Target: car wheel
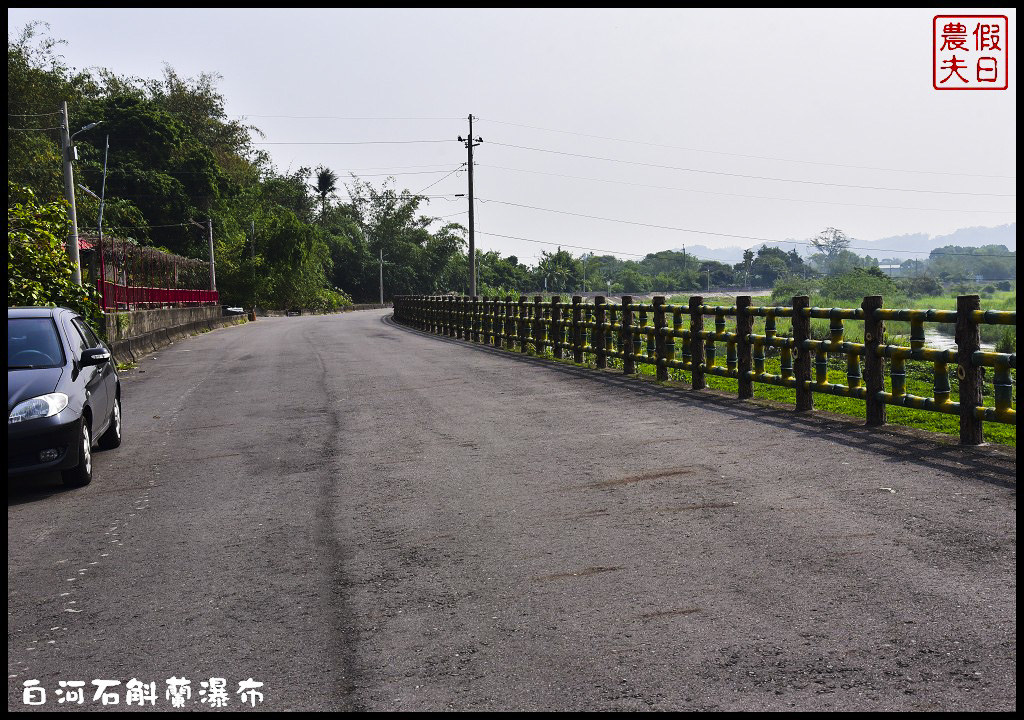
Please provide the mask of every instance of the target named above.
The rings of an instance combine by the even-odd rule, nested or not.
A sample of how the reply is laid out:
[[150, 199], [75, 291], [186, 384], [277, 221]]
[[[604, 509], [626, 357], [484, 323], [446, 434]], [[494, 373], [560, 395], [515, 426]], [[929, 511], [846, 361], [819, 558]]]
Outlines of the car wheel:
[[79, 440], [80, 444], [79, 454], [81, 463], [76, 467], [62, 471], [62, 479], [65, 486], [72, 487], [82, 487], [88, 485], [92, 479], [91, 448], [91, 434], [87, 420], [83, 417], [81, 425], [82, 429]]
[[98, 444], [100, 448], [105, 450], [112, 449], [119, 447], [121, 443], [121, 403], [119, 398], [115, 398], [110, 424], [107, 430], [100, 438]]

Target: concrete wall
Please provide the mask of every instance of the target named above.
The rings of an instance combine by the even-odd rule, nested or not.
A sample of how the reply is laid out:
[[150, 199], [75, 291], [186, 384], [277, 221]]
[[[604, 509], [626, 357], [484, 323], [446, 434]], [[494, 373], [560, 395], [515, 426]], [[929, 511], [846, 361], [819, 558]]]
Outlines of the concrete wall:
[[105, 314], [106, 336], [111, 342], [139, 337], [160, 330], [182, 326], [197, 322], [206, 322], [223, 316], [223, 309], [218, 305], [181, 308], [169, 308], [110, 313]]
[[104, 314], [108, 345], [118, 363], [136, 362], [143, 356], [191, 335], [229, 325], [237, 324], [247, 321], [244, 315], [224, 316], [221, 306], [200, 306], [202, 307], [156, 309]]
[[[345, 307], [333, 313], [321, 313], [307, 309], [302, 309], [301, 315], [332, 314], [361, 310], [374, 309], [383, 309], [393, 307], [391, 302], [384, 304], [356, 304]], [[257, 308], [256, 313], [257, 317], [278, 317], [287, 316], [290, 311], [278, 310], [267, 310]]]

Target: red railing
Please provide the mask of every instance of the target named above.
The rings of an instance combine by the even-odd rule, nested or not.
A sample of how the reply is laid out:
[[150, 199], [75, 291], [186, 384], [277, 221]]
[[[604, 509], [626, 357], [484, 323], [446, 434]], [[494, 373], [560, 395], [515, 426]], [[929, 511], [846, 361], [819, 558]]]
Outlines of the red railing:
[[217, 291], [189, 289], [129, 286], [119, 285], [113, 282], [100, 280], [98, 284], [104, 310], [122, 309], [142, 306], [155, 307], [174, 305], [188, 305], [219, 304], [219, 295]]
[[80, 236], [80, 247], [83, 252], [93, 254], [94, 279], [99, 292], [102, 310], [107, 311], [186, 305], [219, 304], [219, 293], [210, 289], [211, 276], [209, 263], [176, 255], [133, 242], [111, 237]]

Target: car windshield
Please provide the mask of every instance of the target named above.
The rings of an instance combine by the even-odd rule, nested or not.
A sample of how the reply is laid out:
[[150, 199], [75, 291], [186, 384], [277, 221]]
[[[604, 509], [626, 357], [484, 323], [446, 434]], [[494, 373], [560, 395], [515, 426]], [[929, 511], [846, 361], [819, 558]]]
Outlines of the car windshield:
[[58, 367], [64, 365], [64, 356], [56, 328], [50, 318], [8, 318], [8, 369], [27, 369], [47, 367]]

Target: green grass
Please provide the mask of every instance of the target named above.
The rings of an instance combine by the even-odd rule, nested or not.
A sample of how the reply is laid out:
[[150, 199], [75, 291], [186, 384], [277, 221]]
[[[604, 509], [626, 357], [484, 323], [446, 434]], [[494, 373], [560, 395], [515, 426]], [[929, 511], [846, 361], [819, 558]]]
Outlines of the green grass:
[[[959, 437], [959, 417], [935, 412], [887, 405], [887, 419], [889, 424], [911, 427]], [[908, 360], [906, 364], [906, 393], [922, 397], [933, 397], [934, 363]], [[866, 418], [866, 402], [823, 393], [814, 393], [814, 404], [816, 409], [859, 418]], [[933, 296], [910, 300], [906, 298], [886, 298], [885, 307], [895, 309], [956, 309], [956, 296]], [[998, 352], [1015, 352], [1015, 326], [981, 325], [982, 342], [996, 343], [1006, 333]], [[984, 422], [984, 441], [1012, 446], [1016, 445], [1016, 425], [993, 422]], [[795, 406], [795, 390], [754, 382], [754, 397]], [[991, 297], [982, 298], [981, 310], [1015, 310], [1015, 290], [995, 292]], [[887, 322], [883, 343], [909, 346], [910, 322]], [[835, 354], [829, 357], [828, 382], [836, 384], [847, 384], [845, 355]], [[738, 380], [706, 375], [707, 387], [738, 395]], [[844, 338], [851, 342], [864, 342], [864, 321], [846, 320], [844, 324]], [[812, 295], [810, 302], [812, 307], [856, 308], [860, 304]], [[829, 319], [811, 319], [811, 338], [821, 340], [830, 338]], [[982, 404], [993, 408], [993, 369], [985, 368]], [[780, 363], [777, 351], [767, 347], [766, 373], [780, 375]], [[736, 298], [709, 296], [704, 299], [705, 306], [734, 306]], [[779, 336], [791, 336], [792, 326], [789, 318], [776, 318], [776, 331]], [[955, 365], [949, 365], [951, 400], [958, 401], [958, 384]], [[670, 379], [690, 383], [690, 373], [671, 368]], [[755, 296], [751, 301], [758, 306], [776, 306], [769, 296]], [[638, 373], [649, 376], [655, 375], [654, 365], [637, 363]], [[724, 366], [726, 352], [722, 343], [717, 343], [716, 363]], [[755, 318], [753, 334], [764, 335], [765, 318]], [[667, 299], [670, 304], [686, 306], [689, 296], [677, 295]], [[1013, 386], [1013, 407], [1016, 408], [1016, 370], [1010, 370]], [[726, 331], [735, 332], [735, 317], [726, 317]], [[714, 318], [705, 317], [705, 329], [714, 329]], [[621, 360], [609, 357], [609, 366], [621, 368]], [[885, 388], [891, 392], [891, 381], [886, 371]], [[684, 311], [683, 328], [689, 328], [689, 321]], [[593, 367], [593, 355], [587, 355], [588, 364]], [[681, 346], [677, 345], [676, 357], [681, 358]], [[946, 326], [948, 334], [952, 335], [953, 326]], [[553, 357], [549, 347], [543, 355]], [[653, 321], [649, 312], [646, 321]]]
[[[909, 427], [959, 437], [959, 416], [889, 405], [887, 409], [887, 424]], [[911, 395], [933, 397], [934, 365], [928, 362], [908, 360], [906, 364], [906, 392]], [[860, 418], [866, 418], [866, 403], [858, 399], [841, 397], [824, 393], [814, 393], [814, 409]], [[984, 422], [984, 441], [1016, 447], [1016, 426], [1004, 423]], [[754, 397], [795, 406], [796, 394], [794, 389], [754, 382]], [[830, 356], [827, 376], [830, 383], [847, 384], [845, 356]], [[705, 374], [707, 387], [738, 396], [738, 380]], [[991, 369], [986, 369], [982, 403], [990, 407], [994, 406]], [[691, 383], [691, 373], [673, 368], [669, 372], [669, 380]], [[781, 374], [779, 357], [768, 357], [765, 362], [765, 372], [771, 374]], [[653, 364], [637, 362], [637, 374], [654, 377], [656, 371]], [[949, 371], [952, 401], [958, 401], [958, 389], [955, 367]], [[725, 365], [725, 349], [719, 346], [715, 364]], [[617, 358], [608, 358], [608, 367], [622, 369], [622, 361]], [[594, 367], [593, 356], [587, 354], [587, 366]], [[886, 375], [885, 390], [891, 392], [891, 381]], [[549, 358], [554, 357], [549, 347], [542, 355]], [[676, 357], [681, 359], [681, 345], [677, 345]], [[1014, 409], [1016, 404], [1014, 371]]]

